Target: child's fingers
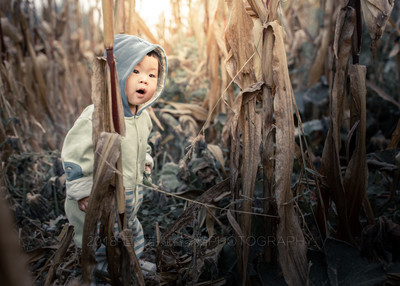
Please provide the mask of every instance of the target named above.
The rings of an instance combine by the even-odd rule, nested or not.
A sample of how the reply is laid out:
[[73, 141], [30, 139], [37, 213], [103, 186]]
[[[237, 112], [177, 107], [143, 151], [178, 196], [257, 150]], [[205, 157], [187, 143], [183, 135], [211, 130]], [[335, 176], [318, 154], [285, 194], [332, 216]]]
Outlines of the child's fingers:
[[149, 165], [146, 165], [145, 167], [145, 171], [150, 173], [151, 175], [151, 169]]
[[78, 201], [78, 207], [81, 211], [86, 212], [87, 207], [88, 205], [89, 197], [85, 197], [87, 198], [84, 198]]
[[78, 203], [78, 206], [81, 211], [86, 212], [86, 205], [83, 203]]

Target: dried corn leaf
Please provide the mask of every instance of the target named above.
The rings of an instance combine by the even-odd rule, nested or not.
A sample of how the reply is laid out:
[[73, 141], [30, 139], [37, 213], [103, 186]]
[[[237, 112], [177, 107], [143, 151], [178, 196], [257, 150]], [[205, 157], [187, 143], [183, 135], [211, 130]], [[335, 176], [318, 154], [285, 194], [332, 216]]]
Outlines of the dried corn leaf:
[[162, 125], [160, 121], [156, 115], [152, 107], [148, 108], [147, 109], [147, 110], [151, 118], [156, 124], [160, 129], [160, 130], [164, 131], [164, 127]]
[[353, 125], [356, 129], [356, 145], [353, 154], [346, 170], [343, 182], [346, 194], [347, 203], [347, 211], [350, 225], [353, 235], [359, 236], [361, 229], [359, 217], [363, 199], [366, 194], [367, 180], [366, 145], [365, 147], [366, 133], [366, 89], [365, 85], [366, 73], [366, 67], [358, 65], [350, 65], [349, 74], [350, 78], [351, 114], [351, 118], [354, 120]]
[[224, 167], [225, 161], [223, 156], [223, 152], [221, 148], [217, 145], [209, 144], [207, 146], [208, 150], [212, 153], [215, 159], [220, 163], [221, 167], [222, 170], [225, 176], [227, 176], [227, 174]]
[[253, 65], [252, 58], [254, 51], [252, 33], [248, 32], [253, 30], [253, 22], [245, 10], [245, 8], [242, 0], [233, 0], [230, 17], [225, 33], [225, 40], [228, 56], [225, 61], [226, 62], [227, 70], [231, 77], [240, 88], [243, 89], [256, 81], [254, 73], [252, 69]]
[[[238, 222], [237, 222], [235, 218], [232, 214], [230, 210], [227, 211], [227, 216], [228, 220], [236, 234], [236, 236], [240, 238], [241, 239], [245, 238], [244, 237], [243, 233]], [[242, 241], [243, 243], [244, 245], [244, 241]]]
[[[326, 192], [325, 194], [330, 194], [336, 205], [339, 222], [337, 235], [342, 239], [351, 243], [352, 239], [348, 222], [347, 215], [346, 196], [344, 191], [343, 180], [341, 173], [341, 169], [339, 157], [340, 143], [340, 133], [343, 99], [345, 95], [345, 90], [347, 78], [347, 68], [349, 59], [352, 49], [352, 38], [354, 30], [356, 17], [355, 10], [349, 6], [341, 9], [336, 23], [334, 49], [336, 71], [333, 80], [333, 86], [330, 95], [330, 126], [323, 151], [320, 172], [323, 176], [322, 185]], [[320, 228], [325, 232], [324, 226], [320, 224]]]
[[174, 107], [176, 110], [169, 109], [163, 108], [162, 111], [177, 115], [191, 115], [197, 120], [202, 121], [206, 121], [207, 119], [208, 114], [207, 110], [200, 106], [195, 104], [191, 104], [175, 102], [169, 102], [171, 101], [167, 102], [166, 103]]
[[104, 205], [110, 204], [110, 201], [105, 199], [106, 196], [110, 197], [109, 194], [110, 181], [113, 177], [115, 173], [115, 167], [120, 155], [122, 137], [115, 133], [108, 133], [104, 132], [100, 134], [95, 151], [95, 156], [93, 186], [85, 219], [83, 236], [82, 261], [83, 278], [85, 282], [91, 281], [96, 261], [95, 260], [95, 256], [96, 246], [93, 242], [93, 237], [96, 237], [97, 233], [97, 226], [100, 216], [100, 212]]
[[[105, 104], [103, 110], [107, 111], [107, 109], [108, 109], [110, 113], [107, 118], [111, 118], [113, 115], [111, 111], [115, 108], [111, 108], [112, 96], [112, 89], [111, 80], [114, 80], [115, 84], [116, 107], [116, 112], [118, 115], [118, 119], [119, 133], [121, 136], [125, 136], [126, 132], [124, 116], [123, 108], [122, 103], [122, 99], [120, 93], [120, 88], [118, 82], [119, 82], [118, 77], [115, 66], [114, 67], [114, 74], [115, 78], [113, 79], [111, 78], [111, 74], [109, 66], [107, 64], [107, 71], [106, 75], [107, 83], [107, 98], [105, 102], [103, 103]], [[115, 126], [113, 125], [113, 129], [106, 129], [103, 131], [110, 132], [116, 130]]]
[[[263, 90], [262, 102], [263, 110], [262, 151], [263, 181], [263, 197], [266, 198], [263, 205], [264, 213], [276, 215], [276, 204], [272, 199], [274, 196], [273, 186], [274, 182], [274, 148], [275, 128], [273, 115], [274, 111], [273, 102], [273, 94], [272, 51], [274, 40], [273, 32], [269, 29], [265, 33], [263, 40], [262, 61], [263, 79], [265, 83]], [[276, 222], [269, 217], [264, 218], [266, 231], [265, 235], [268, 237], [276, 237]], [[266, 245], [264, 249], [264, 256], [266, 261], [271, 263], [274, 258], [272, 255], [276, 253], [274, 245]]]
[[[202, 106], [208, 109], [209, 117], [213, 114], [215, 115], [219, 113], [219, 106], [216, 106], [218, 100], [221, 96], [221, 79], [219, 75], [220, 71], [220, 53], [218, 44], [217, 40], [218, 36], [214, 31], [218, 30], [218, 24], [214, 16], [208, 32], [206, 45], [207, 59], [207, 75], [210, 80], [210, 87], [208, 91], [205, 99]], [[219, 101], [221, 106], [222, 102], [223, 101]]]
[[[242, 131], [242, 138], [243, 150], [241, 171], [242, 177], [242, 194], [244, 198], [242, 205], [241, 210], [247, 213], [240, 216], [240, 223], [244, 237], [247, 239], [251, 234], [252, 216], [251, 217], [252, 205], [252, 200], [248, 198], [253, 198], [258, 167], [260, 160], [260, 155], [259, 153], [261, 141], [261, 116], [256, 113], [256, 103], [257, 99], [262, 93], [262, 83], [257, 83], [244, 90], [242, 96], [243, 98], [240, 118], [240, 122]], [[246, 282], [247, 270], [247, 266], [249, 254], [249, 245], [244, 243], [240, 257], [243, 260], [238, 263], [243, 267], [242, 273], [243, 275], [242, 280]]]
[[365, 22], [367, 26], [369, 33], [373, 41], [372, 45], [381, 38], [385, 28], [387, 22], [391, 14], [394, 4], [394, 0], [361, 0], [361, 5], [364, 17]]
[[93, 142], [97, 142], [101, 132], [108, 130], [110, 130], [111, 118], [111, 110], [103, 107], [106, 106], [107, 98], [104, 94], [105, 94], [105, 86], [104, 84], [105, 80], [105, 76], [104, 72], [106, 64], [105, 58], [95, 58], [92, 64], [93, 72], [91, 81], [92, 85], [92, 101], [94, 105], [94, 111], [92, 121], [93, 126], [92, 139]]
[[231, 177], [231, 181], [230, 185], [232, 193], [232, 200], [235, 201], [239, 199], [239, 186], [238, 181], [240, 169], [240, 156], [241, 148], [240, 135], [241, 131], [240, 130], [239, 119], [241, 112], [243, 97], [241, 93], [235, 100], [232, 109], [232, 114], [226, 125], [228, 130], [230, 131], [230, 136], [231, 140], [230, 145], [230, 157], [229, 164]]
[[[94, 105], [93, 124], [93, 130], [92, 135], [95, 148], [96, 148], [97, 140], [101, 132], [113, 132], [112, 127], [111, 94], [111, 76], [108, 68], [107, 71], [107, 92], [105, 97], [105, 92], [104, 83], [105, 79], [104, 70], [106, 66], [106, 62], [104, 58], [96, 58], [93, 63], [92, 88], [92, 100]], [[116, 186], [117, 190], [116, 195], [118, 211], [119, 215], [125, 213], [125, 195], [123, 185], [123, 179], [121, 175], [117, 174], [116, 179]], [[119, 122], [119, 130], [121, 135], [124, 136], [126, 131], [121, 98], [119, 88], [119, 84], [115, 84], [116, 88], [117, 106], [117, 110]], [[121, 159], [118, 159], [117, 169], [122, 173], [122, 166]], [[118, 83], [117, 73], [115, 75], [115, 82]]]
[[277, 238], [286, 242], [278, 245], [280, 264], [284, 274], [285, 281], [290, 285], [306, 285], [308, 269], [306, 254], [307, 247], [292, 201], [293, 197], [291, 189], [291, 184], [295, 142], [294, 137], [293, 100], [294, 97], [287, 66], [286, 52], [285, 52], [282, 27], [275, 21], [268, 24], [266, 29], [273, 33], [274, 37], [272, 52], [273, 53], [272, 66], [273, 80], [276, 86], [276, 91], [274, 99], [274, 108], [276, 124], [276, 132], [275, 179], [276, 183], [275, 190], [280, 220], [277, 231]]

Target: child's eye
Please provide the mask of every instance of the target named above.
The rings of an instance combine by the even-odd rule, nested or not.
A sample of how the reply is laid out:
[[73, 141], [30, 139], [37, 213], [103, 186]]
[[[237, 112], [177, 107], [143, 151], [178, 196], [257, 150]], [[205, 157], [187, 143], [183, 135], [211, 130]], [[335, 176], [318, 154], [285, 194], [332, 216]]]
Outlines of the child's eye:
[[139, 72], [136, 68], [135, 70], [134, 68], [133, 73], [138, 74]]
[[153, 74], [148, 75], [152, 78], [156, 78], [156, 76], [157, 75]]

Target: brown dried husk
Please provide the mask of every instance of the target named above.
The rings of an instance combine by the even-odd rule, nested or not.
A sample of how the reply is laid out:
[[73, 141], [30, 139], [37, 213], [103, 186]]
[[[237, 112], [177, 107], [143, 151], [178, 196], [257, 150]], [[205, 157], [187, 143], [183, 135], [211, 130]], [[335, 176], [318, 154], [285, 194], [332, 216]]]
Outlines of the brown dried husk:
[[[242, 163], [240, 170], [242, 177], [242, 190], [238, 197], [244, 197], [240, 210], [246, 213], [244, 213], [239, 216], [239, 220], [244, 238], [251, 236], [252, 215], [250, 214], [252, 210], [252, 200], [248, 198], [253, 198], [255, 185], [260, 157], [259, 150], [261, 142], [261, 115], [256, 113], [256, 102], [262, 91], [262, 83], [258, 83], [244, 90], [242, 96], [242, 104], [240, 112], [239, 124], [241, 125], [243, 150]], [[243, 282], [247, 281], [247, 273], [246, 273], [249, 256], [249, 244], [244, 244], [239, 259], [239, 267], [242, 267], [243, 271]]]
[[272, 50], [266, 52], [272, 52], [272, 76], [273, 82], [276, 87], [274, 96], [275, 134], [276, 149], [275, 154], [275, 191], [279, 217], [280, 219], [277, 231], [277, 239], [285, 242], [278, 244], [279, 258], [284, 275], [285, 281], [290, 285], [306, 285], [308, 269], [306, 253], [307, 247], [293, 203], [293, 197], [291, 189], [291, 182], [294, 154], [294, 135], [293, 102], [294, 96], [290, 80], [287, 64], [286, 54], [284, 46], [282, 27], [275, 21], [269, 23], [266, 27], [266, 32], [273, 34], [273, 41]]

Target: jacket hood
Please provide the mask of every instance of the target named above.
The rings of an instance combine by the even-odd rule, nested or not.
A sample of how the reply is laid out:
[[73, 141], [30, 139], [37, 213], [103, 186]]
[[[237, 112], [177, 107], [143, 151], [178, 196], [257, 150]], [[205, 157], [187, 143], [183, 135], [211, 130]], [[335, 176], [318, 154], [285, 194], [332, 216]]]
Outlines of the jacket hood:
[[127, 79], [139, 62], [150, 52], [154, 50], [157, 54], [160, 62], [160, 67], [156, 91], [151, 99], [147, 102], [139, 106], [138, 107], [137, 116], [139, 116], [143, 110], [152, 105], [161, 95], [164, 88], [167, 72], [167, 61], [165, 52], [161, 46], [149, 43], [148, 41], [132, 35], [122, 34], [118, 34], [114, 36], [114, 46], [113, 51], [115, 59], [119, 82], [119, 85], [125, 117], [132, 117], [133, 115], [129, 107], [129, 105], [125, 91], [126, 83]]

